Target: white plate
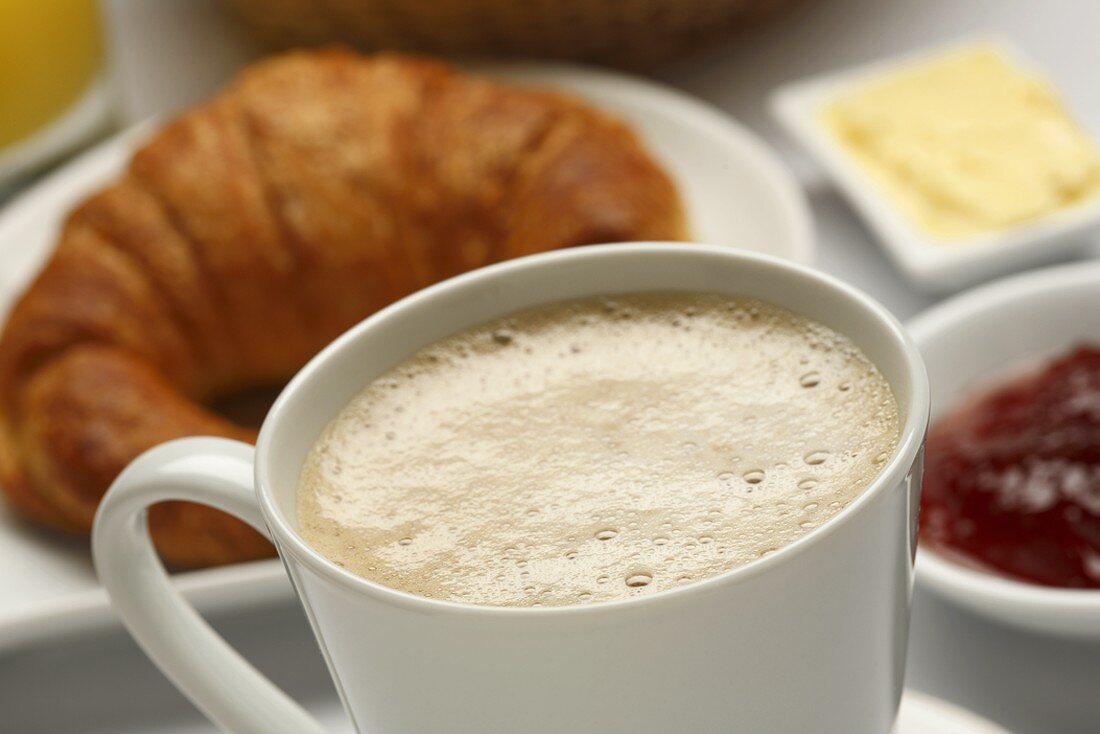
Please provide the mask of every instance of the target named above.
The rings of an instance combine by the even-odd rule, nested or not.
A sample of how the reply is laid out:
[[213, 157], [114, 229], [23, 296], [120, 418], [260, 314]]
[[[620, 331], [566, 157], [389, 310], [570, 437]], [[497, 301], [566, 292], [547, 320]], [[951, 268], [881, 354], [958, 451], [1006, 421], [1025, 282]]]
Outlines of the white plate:
[[[676, 180], [684, 198], [693, 235], [698, 240], [768, 252], [807, 264], [812, 260], [812, 228], [808, 208], [798, 186], [765, 145], [744, 128], [705, 105], [659, 86], [616, 74], [560, 65], [512, 65], [481, 68], [485, 71], [519, 81], [563, 87], [629, 121]], [[0, 650], [47, 636], [113, 624], [115, 619], [92, 572], [84, 541], [61, 542], [18, 522], [5, 507], [0, 506]], [[150, 127], [144, 125], [109, 140], [73, 161], [11, 204], [0, 216], [0, 319], [50, 254], [61, 222], [73, 204], [115, 177]], [[239, 608], [290, 596], [290, 589], [278, 560], [179, 575], [179, 585], [202, 609]]]
[[505, 79], [566, 90], [609, 110], [630, 123], [674, 178], [685, 202], [693, 241], [734, 246], [781, 256], [805, 264], [813, 264], [814, 241], [811, 218], [803, 191], [772, 151], [753, 133], [711, 106], [674, 90], [622, 74], [563, 64], [498, 64], [471, 68]]
[[[924, 357], [932, 390], [933, 419], [984, 382], [1017, 365], [1064, 351], [1080, 340], [1100, 341], [1100, 263], [1092, 262], [1059, 266], [1012, 277], [967, 292], [930, 309], [909, 323], [908, 328]], [[916, 580], [946, 598], [980, 615], [1032, 631], [1055, 635], [1100, 639], [1100, 590], [1055, 589], [1016, 581], [959, 565], [927, 548], [919, 548]]]
[[908, 690], [903, 698], [894, 734], [1008, 734], [1005, 730], [971, 713], [953, 705], [919, 692]]
[[[890, 734], [1009, 734], [1005, 730], [957, 706], [914, 690], [908, 690], [904, 693], [895, 727]], [[336, 734], [354, 734], [343, 710], [336, 701], [331, 701], [322, 712], [313, 710], [323, 725]], [[173, 729], [171, 734], [206, 734], [212, 729], [205, 725], [200, 728], [187, 728], [186, 732]], [[783, 732], [780, 734], [817, 734], [814, 732]]]
[[1009, 41], [984, 34], [931, 49], [915, 52], [782, 86], [772, 95], [773, 112], [786, 131], [815, 158], [874, 234], [899, 269], [918, 287], [929, 292], [948, 292], [980, 280], [1028, 266], [1055, 260], [1073, 250], [1085, 247], [1081, 233], [1100, 224], [1100, 199], [1095, 198], [1058, 212], [1000, 231], [976, 236], [965, 241], [937, 242], [919, 233], [818, 120], [822, 108], [832, 100], [879, 77], [955, 50], [978, 44], [993, 44], [1005, 57], [1022, 67], [1049, 77]]

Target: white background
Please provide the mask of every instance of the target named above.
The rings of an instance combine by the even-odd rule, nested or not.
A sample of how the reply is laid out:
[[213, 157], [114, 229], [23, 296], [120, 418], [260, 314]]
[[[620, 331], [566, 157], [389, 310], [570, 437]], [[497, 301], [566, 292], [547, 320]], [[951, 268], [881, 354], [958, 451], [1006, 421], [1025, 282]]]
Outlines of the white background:
[[[656, 77], [713, 103], [756, 130], [781, 151], [808, 189], [820, 238], [819, 266], [867, 290], [904, 320], [934, 301], [908, 287], [886, 261], [865, 230], [812, 167], [785, 141], [766, 113], [766, 94], [783, 82], [984, 30], [1002, 31], [1051, 72], [1087, 126], [1100, 133], [1100, 1], [1083, 0], [806, 0], [786, 18], [657, 71]], [[1097, 734], [1100, 730], [1100, 645], [1055, 640], [995, 626], [952, 608], [918, 588], [915, 596], [908, 685], [966, 706], [1019, 734]], [[198, 733], [214, 731], [120, 631], [24, 649], [0, 659], [0, 729], [15, 734]], [[200, 97], [242, 53], [233, 45], [210, 42], [226, 38], [216, 2], [109, 0], [120, 61], [141, 63], [124, 66], [125, 111], [130, 120]], [[217, 618], [214, 625], [249, 659], [338, 731], [349, 731], [306, 623], [299, 609], [289, 603], [255, 612]]]

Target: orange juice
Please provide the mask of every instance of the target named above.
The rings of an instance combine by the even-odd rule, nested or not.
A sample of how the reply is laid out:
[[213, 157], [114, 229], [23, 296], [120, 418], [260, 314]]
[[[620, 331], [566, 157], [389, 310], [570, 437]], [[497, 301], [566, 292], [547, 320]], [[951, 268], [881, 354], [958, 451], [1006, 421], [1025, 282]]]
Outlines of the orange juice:
[[95, 0], [0, 0], [0, 149], [22, 140], [57, 118], [81, 96], [100, 69], [102, 53], [98, 18]]

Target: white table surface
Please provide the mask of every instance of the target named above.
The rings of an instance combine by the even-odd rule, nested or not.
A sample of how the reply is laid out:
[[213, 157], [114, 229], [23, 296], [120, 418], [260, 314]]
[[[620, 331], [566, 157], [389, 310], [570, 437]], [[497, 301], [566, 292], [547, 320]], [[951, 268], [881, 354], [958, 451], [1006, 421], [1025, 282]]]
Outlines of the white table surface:
[[[802, 178], [810, 195], [820, 239], [819, 265], [873, 294], [904, 320], [934, 302], [902, 281], [845, 205], [782, 137], [763, 105], [768, 92], [781, 82], [985, 29], [1005, 32], [1051, 71], [1087, 125], [1100, 131], [1100, 2], [1081, 0], [808, 0], [786, 19], [661, 70], [656, 77], [708, 100], [754, 128], [779, 149]], [[915, 595], [907, 685], [965, 706], [1020, 734], [1097, 734], [1100, 730], [1100, 645], [1066, 642], [995, 626], [957, 610], [919, 588]], [[123, 632], [114, 632], [23, 649], [0, 659], [0, 731], [22, 734], [196, 734], [214, 731], [157, 671]], [[120, 44], [115, 51], [124, 62], [155, 50], [155, 64], [169, 70], [206, 58], [185, 81], [172, 86], [158, 82], [155, 72], [123, 70], [123, 87], [131, 91], [124, 108], [131, 120], [197, 96], [218, 76], [210, 70], [237, 58], [223, 48], [207, 53], [195, 40], [225, 33], [213, 3], [178, 0], [156, 4], [129, 0], [107, 0]], [[301, 611], [291, 603], [211, 620], [235, 647], [337, 732], [350, 732]]]

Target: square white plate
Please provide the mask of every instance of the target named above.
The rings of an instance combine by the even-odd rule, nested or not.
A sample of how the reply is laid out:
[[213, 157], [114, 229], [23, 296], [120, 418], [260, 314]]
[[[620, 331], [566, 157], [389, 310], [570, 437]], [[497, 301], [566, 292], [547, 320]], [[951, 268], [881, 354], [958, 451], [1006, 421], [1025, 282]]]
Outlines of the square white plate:
[[898, 268], [917, 286], [929, 292], [947, 292], [989, 277], [1035, 264], [1052, 261], [1087, 244], [1079, 234], [1100, 224], [1100, 197], [1011, 228], [967, 239], [941, 242], [919, 233], [818, 120], [826, 104], [878, 78], [950, 52], [979, 44], [992, 44], [1010, 60], [1027, 69], [1039, 68], [1005, 39], [985, 35], [960, 39], [948, 45], [923, 50], [785, 85], [774, 92], [771, 98], [772, 113], [791, 136], [817, 160], [884, 247]]

